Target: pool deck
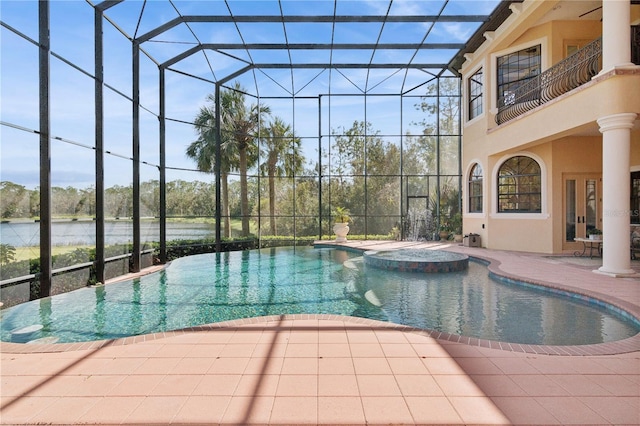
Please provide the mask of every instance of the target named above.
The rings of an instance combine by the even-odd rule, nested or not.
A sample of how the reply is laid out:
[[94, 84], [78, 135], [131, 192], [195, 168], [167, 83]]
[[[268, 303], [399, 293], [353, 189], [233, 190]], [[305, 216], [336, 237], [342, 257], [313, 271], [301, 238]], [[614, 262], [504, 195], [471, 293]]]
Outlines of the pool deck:
[[[184, 330], [110, 341], [46, 345], [0, 343], [1, 360], [0, 417], [1, 424], [280, 424], [369, 424], [593, 424], [640, 425], [640, 334], [621, 342], [572, 347], [513, 345], [417, 330], [376, 321], [328, 315], [287, 315], [236, 321]], [[356, 241], [343, 244], [363, 251], [402, 248], [442, 248], [492, 261], [490, 268], [500, 274], [571, 291], [609, 302], [640, 318], [640, 277], [614, 278], [592, 272], [601, 260], [497, 251], [446, 244]], [[640, 261], [632, 261], [632, 267], [640, 273]]]

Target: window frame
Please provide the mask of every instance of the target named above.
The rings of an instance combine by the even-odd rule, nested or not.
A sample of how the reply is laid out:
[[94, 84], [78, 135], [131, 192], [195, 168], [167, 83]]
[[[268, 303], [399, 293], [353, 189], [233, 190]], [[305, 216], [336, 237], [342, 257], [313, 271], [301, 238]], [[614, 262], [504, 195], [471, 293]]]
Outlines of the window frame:
[[[467, 80], [466, 88], [467, 90], [467, 121], [472, 121], [484, 114], [485, 74], [484, 67], [480, 65]], [[479, 83], [475, 77], [480, 73], [481, 75], [481, 80]], [[476, 87], [480, 87], [479, 92], [474, 90], [474, 82]]]
[[[467, 209], [468, 213], [477, 214], [482, 214], [484, 211], [484, 170], [479, 162], [473, 162], [471, 167], [467, 175]], [[480, 177], [475, 173], [478, 168], [480, 171]], [[479, 209], [471, 209], [474, 205], [479, 207]], [[479, 196], [473, 189], [479, 190]], [[476, 200], [475, 204], [472, 200]]]
[[503, 50], [491, 53], [491, 59], [490, 74], [485, 81], [490, 81], [490, 91], [491, 91], [489, 100], [490, 104], [490, 113], [494, 115], [498, 114], [498, 94], [497, 79], [498, 72], [497, 70], [498, 58], [504, 56], [529, 48], [533, 46], [540, 45], [541, 56], [540, 57], [540, 72], [544, 72], [548, 68], [549, 60], [548, 55], [549, 49], [548, 47], [549, 43], [547, 37], [542, 37]]
[[[499, 214], [538, 214], [542, 213], [542, 169], [539, 162], [534, 158], [528, 155], [514, 155], [501, 162], [497, 169], [496, 188], [496, 212]], [[526, 209], [515, 209], [503, 210], [501, 206], [501, 202], [505, 197], [509, 198], [514, 197], [528, 199], [527, 203], [531, 205], [530, 198], [538, 196], [537, 204], [538, 208], [534, 209], [530, 208]], [[521, 164], [521, 159], [527, 159], [534, 162], [537, 167], [537, 173], [524, 173], [524, 168]], [[514, 168], [517, 173], [509, 175], [501, 175], [501, 172], [508, 162], [518, 159], [518, 161]], [[528, 188], [537, 184], [539, 191], [530, 191], [520, 190], [519, 187]], [[516, 187], [515, 191], [502, 192], [501, 188]], [[535, 178], [533, 183], [529, 182], [531, 178]], [[534, 181], [537, 176], [538, 183]], [[513, 182], [505, 182], [507, 180]]]

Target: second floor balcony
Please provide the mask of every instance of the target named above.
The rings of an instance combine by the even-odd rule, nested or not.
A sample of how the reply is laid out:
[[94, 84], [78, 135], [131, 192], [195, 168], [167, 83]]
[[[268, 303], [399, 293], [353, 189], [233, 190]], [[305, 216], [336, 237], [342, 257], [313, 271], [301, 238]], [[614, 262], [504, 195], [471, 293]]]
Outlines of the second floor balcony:
[[[602, 70], [602, 39], [598, 38], [542, 73], [528, 80], [519, 86], [511, 89], [498, 99], [498, 112], [496, 116], [496, 124], [502, 124], [546, 103], [588, 82]], [[631, 54], [631, 62], [640, 66], [640, 25], [633, 25], [631, 29], [631, 38], [630, 42]]]
[[498, 112], [496, 116], [496, 124], [502, 124], [519, 116], [590, 81], [601, 70], [602, 56], [602, 39], [598, 38], [583, 48], [577, 51], [547, 70], [528, 80], [521, 85], [506, 92], [503, 97], [498, 99]]

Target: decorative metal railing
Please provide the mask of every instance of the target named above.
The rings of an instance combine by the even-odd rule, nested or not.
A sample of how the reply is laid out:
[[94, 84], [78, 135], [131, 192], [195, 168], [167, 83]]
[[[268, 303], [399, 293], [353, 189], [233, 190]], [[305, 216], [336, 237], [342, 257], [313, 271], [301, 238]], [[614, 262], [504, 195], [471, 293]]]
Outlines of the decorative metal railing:
[[542, 73], [534, 77], [498, 99], [498, 113], [496, 117], [496, 123], [502, 124], [590, 81], [601, 69], [602, 45], [600, 37]]

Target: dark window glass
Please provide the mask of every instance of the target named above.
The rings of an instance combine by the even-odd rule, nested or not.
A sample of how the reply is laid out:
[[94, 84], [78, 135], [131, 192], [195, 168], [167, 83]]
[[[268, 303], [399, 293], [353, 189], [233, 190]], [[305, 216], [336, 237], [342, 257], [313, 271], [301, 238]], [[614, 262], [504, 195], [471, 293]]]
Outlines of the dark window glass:
[[631, 189], [630, 212], [630, 222], [636, 224], [640, 224], [640, 171], [636, 172], [631, 172]]
[[483, 71], [481, 67], [477, 72], [473, 74], [469, 80], [469, 120], [470, 120], [482, 114], [483, 110]]
[[468, 207], [470, 213], [475, 213], [482, 212], [483, 196], [483, 187], [482, 189], [483, 181], [483, 171], [481, 166], [476, 163], [471, 170], [469, 177], [468, 196]]
[[498, 212], [515, 213], [537, 213], [541, 212], [541, 172], [539, 164], [532, 158], [524, 156], [517, 156], [511, 158], [503, 163], [499, 170], [498, 177]]
[[498, 98], [503, 100], [501, 105], [508, 105], [514, 101], [516, 89], [531, 79], [540, 74], [541, 62], [541, 46], [538, 45], [497, 58], [497, 74]]

